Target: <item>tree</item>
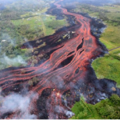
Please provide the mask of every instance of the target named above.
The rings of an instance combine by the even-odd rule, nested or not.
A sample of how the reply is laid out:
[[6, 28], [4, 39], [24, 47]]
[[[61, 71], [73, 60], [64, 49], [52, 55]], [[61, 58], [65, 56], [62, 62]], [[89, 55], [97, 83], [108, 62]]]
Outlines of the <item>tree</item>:
[[33, 81], [31, 80], [27, 83], [31, 86], [33, 85]]
[[100, 119], [98, 118], [103, 119], [120, 119], [120, 97], [117, 95], [113, 94], [109, 99], [102, 100], [102, 101], [94, 105], [88, 104], [83, 100], [85, 99], [81, 99], [79, 103], [78, 101], [73, 107], [72, 110], [75, 114], [76, 115], [71, 118], [76, 119]]

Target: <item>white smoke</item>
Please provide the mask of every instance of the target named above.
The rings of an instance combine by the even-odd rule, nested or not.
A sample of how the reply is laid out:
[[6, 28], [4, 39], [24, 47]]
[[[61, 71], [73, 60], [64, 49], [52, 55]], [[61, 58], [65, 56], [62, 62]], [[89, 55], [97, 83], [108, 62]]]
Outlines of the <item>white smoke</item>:
[[75, 115], [73, 112], [69, 111], [65, 111], [66, 116], [69, 118], [70, 118]]
[[23, 57], [19, 55], [14, 57], [15, 58], [11, 58], [7, 56], [4, 54], [0, 59], [1, 62], [3, 66], [8, 66], [6, 67], [11, 66], [15, 66], [24, 65], [22, 66], [27, 65], [27, 63], [23, 58]]
[[69, 118], [70, 118], [75, 115], [72, 111], [70, 111], [62, 107], [63, 106], [56, 105], [55, 108], [55, 112], [58, 113], [65, 113], [65, 115]]
[[14, 118], [21, 119], [35, 119], [38, 117], [35, 115], [30, 113], [31, 110], [29, 106], [31, 105], [31, 97], [25, 96], [20, 95], [20, 94], [13, 93], [5, 97], [1, 96], [1, 97], [3, 101], [1, 105], [0, 106], [0, 113], [3, 114], [8, 113], [6, 112], [11, 112], [20, 111], [19, 114], [20, 115], [15, 114], [12, 119], [16, 119]]
[[6, 33], [2, 33], [2, 40], [0, 40], [2, 42], [7, 42], [12, 45], [15, 46], [16, 44], [15, 39], [12, 39], [10, 35]]
[[9, 58], [9, 57], [4, 55], [4, 59], [3, 57], [5, 63], [6, 62], [8, 65], [21, 64], [25, 65], [26, 63], [24, 59], [19, 55], [13, 58]]
[[24, 38], [24, 40], [27, 44], [30, 49], [33, 49], [32, 44], [31, 46], [27, 38]]

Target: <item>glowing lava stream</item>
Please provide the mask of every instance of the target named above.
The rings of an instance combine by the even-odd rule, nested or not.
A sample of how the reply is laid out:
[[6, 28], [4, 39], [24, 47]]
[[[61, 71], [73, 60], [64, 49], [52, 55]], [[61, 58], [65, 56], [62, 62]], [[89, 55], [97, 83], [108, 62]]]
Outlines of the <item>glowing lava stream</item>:
[[[0, 85], [2, 88], [3, 92], [5, 91], [6, 93], [7, 89], [11, 89], [12, 90], [15, 86], [19, 85], [23, 85], [29, 86], [29, 93], [28, 96], [31, 96], [32, 93], [35, 93], [34, 97], [31, 98], [31, 105], [34, 105], [34, 110], [31, 111], [39, 117], [39, 112], [43, 113], [42, 109], [41, 111], [37, 108], [38, 100], [39, 97], [43, 97], [43, 92], [44, 90], [46, 94], [49, 93], [48, 97], [44, 96], [46, 99], [46, 106], [45, 108], [47, 112], [48, 118], [66, 118], [68, 117], [66, 112], [69, 111], [68, 108], [72, 107], [73, 103], [70, 103], [69, 107], [67, 103], [67, 105], [62, 104], [67, 100], [62, 100], [65, 95], [65, 92], [69, 91], [71, 91], [71, 96], [71, 98], [75, 94], [73, 90], [72, 92], [71, 90], [79, 83], [76, 83], [80, 80], [84, 80], [87, 70], [87, 66], [91, 64], [91, 60], [95, 58], [100, 55], [103, 51], [101, 47], [97, 44], [97, 41], [95, 37], [91, 34], [90, 25], [90, 19], [78, 14], [68, 12], [65, 8], [61, 8], [61, 7], [58, 3], [60, 2], [56, 2], [55, 4], [57, 8], [57, 9], [61, 9], [63, 14], [67, 15], [74, 16], [77, 22], [81, 24], [81, 27], [75, 31], [77, 35], [75, 38], [70, 39], [65, 44], [64, 42], [64, 46], [54, 51], [50, 56], [50, 58], [40, 65], [36, 67], [31, 67], [12, 70], [1, 71]], [[36, 85], [32, 86], [28, 85], [28, 81], [32, 79], [32, 78], [36, 77], [39, 81]], [[16, 116], [16, 111], [14, 112], [7, 116], [11, 119], [14, 114], [16, 119], [19, 115], [18, 116], [19, 111]], [[71, 59], [67, 64], [63, 65], [61, 65], [62, 62], [66, 60], [67, 59]], [[21, 73], [22, 70], [26, 71], [24, 72], [26, 73]], [[78, 49], [79, 45], [82, 47]], [[79, 71], [76, 73], [77, 69]], [[83, 41], [83, 45], [81, 45], [82, 43]], [[57, 108], [58, 112], [56, 110]], [[52, 36], [51, 39], [52, 41]]]

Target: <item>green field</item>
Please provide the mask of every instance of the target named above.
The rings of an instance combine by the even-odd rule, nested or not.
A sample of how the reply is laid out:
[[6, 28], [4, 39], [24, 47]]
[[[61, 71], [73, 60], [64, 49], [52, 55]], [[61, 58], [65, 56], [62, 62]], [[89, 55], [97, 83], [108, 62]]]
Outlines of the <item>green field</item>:
[[105, 46], [109, 49], [107, 50], [113, 49], [120, 46], [120, 32], [119, 34], [120, 25], [118, 26], [114, 26], [109, 23], [108, 25], [107, 23], [107, 27], [105, 31], [101, 36], [100, 40], [104, 45], [105, 43]]
[[[13, 25], [17, 28], [17, 32], [30, 40], [32, 40], [36, 38], [36, 37], [45, 36], [53, 34], [55, 31], [55, 30], [67, 25], [67, 21], [65, 19], [61, 20], [56, 20], [56, 17], [51, 15], [46, 15], [39, 13], [35, 13], [34, 12], [33, 17], [24, 18], [25, 16], [21, 19], [17, 20], [12, 20]], [[52, 23], [52, 27], [51, 25]]]
[[110, 52], [103, 57], [99, 58], [94, 61], [92, 65], [95, 71], [97, 76], [99, 79], [106, 78], [114, 80], [117, 82], [117, 86], [120, 87], [120, 73], [119, 75], [120, 71], [120, 67], [119, 69], [120, 63], [120, 48], [115, 50], [114, 50]]

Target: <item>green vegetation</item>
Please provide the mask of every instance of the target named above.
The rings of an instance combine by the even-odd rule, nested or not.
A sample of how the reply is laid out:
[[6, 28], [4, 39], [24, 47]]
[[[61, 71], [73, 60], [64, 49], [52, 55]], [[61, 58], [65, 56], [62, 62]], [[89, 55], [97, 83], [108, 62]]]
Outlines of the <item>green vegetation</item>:
[[7, 38], [3, 37], [3, 34], [7, 34], [13, 39], [14, 37], [15, 41], [21, 41], [17, 43], [20, 44], [24, 42], [26, 38], [30, 40], [33, 40], [39, 37], [44, 37], [42, 36], [50, 35], [54, 33], [56, 29], [60, 28], [66, 25], [67, 25], [67, 23], [65, 19], [61, 20], [56, 20], [56, 17], [54, 16], [45, 14], [45, 13], [49, 7], [50, 1], [46, 2], [47, 0], [43, 1], [45, 0], [38, 1], [38, 0], [31, 1], [25, 0], [19, 0], [15, 2], [6, 7], [2, 12], [1, 10], [0, 21], [0, 31], [1, 29], [0, 40], [5, 39]]
[[35, 77], [31, 79], [28, 83], [31, 87], [32, 86], [38, 82], [39, 80], [39, 79]]
[[109, 99], [102, 100], [102, 101], [94, 105], [88, 104], [87, 104], [83, 98], [83, 96], [80, 101], [81, 102], [76, 102], [72, 109], [72, 113], [73, 112], [75, 113], [75, 117], [74, 115], [71, 119], [120, 119], [120, 98], [116, 95], [113, 94]]
[[117, 50], [114, 50], [110, 52], [103, 57], [99, 58], [94, 61], [92, 65], [96, 73], [97, 77], [101, 79], [102, 78], [106, 78], [114, 80], [117, 82], [117, 86], [120, 87], [120, 73], [119, 75], [120, 71], [120, 67], [119, 69], [120, 63], [120, 49], [115, 49]]
[[107, 25], [107, 29], [105, 31], [101, 36], [100, 41], [104, 44], [105, 44], [108, 50], [110, 50], [115, 48], [119, 46], [120, 46], [120, 34], [119, 33], [120, 25], [118, 26], [114, 26], [109, 23]]
[[62, 27], [68, 23], [64, 20], [66, 19], [60, 20], [56, 20], [56, 17], [54, 16], [49, 15], [45, 15], [38, 13], [33, 13], [35, 14], [39, 14], [36, 16], [28, 18], [24, 18], [17, 20], [12, 20], [12, 24], [15, 26], [18, 33], [27, 38], [30, 40], [32, 40], [38, 37], [49, 35], [53, 34], [55, 31], [57, 29], [61, 27]]

